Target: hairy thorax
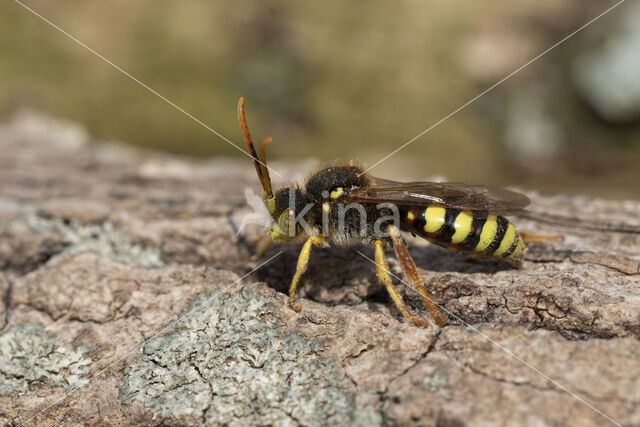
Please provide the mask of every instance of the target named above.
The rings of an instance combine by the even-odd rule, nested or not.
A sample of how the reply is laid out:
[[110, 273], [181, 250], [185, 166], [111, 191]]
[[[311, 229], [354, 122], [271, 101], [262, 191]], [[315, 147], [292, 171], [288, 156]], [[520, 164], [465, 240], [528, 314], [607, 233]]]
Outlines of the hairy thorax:
[[342, 246], [349, 246], [369, 243], [374, 239], [378, 238], [380, 233], [376, 229], [376, 222], [381, 218], [389, 214], [388, 210], [378, 208], [372, 204], [349, 203], [346, 199], [349, 192], [368, 185], [370, 179], [362, 173], [364, 169], [353, 163], [346, 164], [336, 164], [323, 167], [313, 173], [307, 181], [305, 187], [307, 200], [313, 204], [308, 216], [310, 222], [317, 233], [324, 235], [331, 244]]

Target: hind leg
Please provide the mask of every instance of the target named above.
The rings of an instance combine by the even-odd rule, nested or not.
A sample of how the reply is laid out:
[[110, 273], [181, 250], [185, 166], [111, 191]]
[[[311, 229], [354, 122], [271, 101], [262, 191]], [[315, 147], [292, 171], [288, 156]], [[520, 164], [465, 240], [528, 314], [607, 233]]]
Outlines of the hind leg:
[[526, 242], [536, 242], [549, 241], [560, 240], [564, 238], [564, 236], [562, 235], [550, 235], [552, 236], [537, 235], [529, 233], [524, 232], [520, 232], [520, 237]]
[[392, 225], [387, 228], [387, 233], [390, 234], [396, 255], [401, 265], [405, 277], [415, 288], [418, 292], [433, 318], [439, 326], [445, 326], [447, 322], [446, 315], [439, 309], [426, 289], [424, 285], [424, 281], [418, 270], [416, 265], [397, 227]]

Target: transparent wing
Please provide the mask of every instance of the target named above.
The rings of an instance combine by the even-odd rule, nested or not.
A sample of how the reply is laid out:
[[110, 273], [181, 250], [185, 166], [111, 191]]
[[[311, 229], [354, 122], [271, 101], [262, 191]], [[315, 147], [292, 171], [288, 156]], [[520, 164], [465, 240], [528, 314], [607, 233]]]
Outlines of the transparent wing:
[[522, 213], [530, 201], [527, 197], [519, 193], [499, 188], [482, 185], [474, 185], [450, 182], [411, 182], [403, 183], [377, 178], [373, 178], [370, 186], [349, 191], [345, 198], [351, 202], [374, 203], [393, 203], [401, 205], [415, 205], [419, 206], [436, 205], [464, 210], [486, 210], [502, 214], [513, 214]]

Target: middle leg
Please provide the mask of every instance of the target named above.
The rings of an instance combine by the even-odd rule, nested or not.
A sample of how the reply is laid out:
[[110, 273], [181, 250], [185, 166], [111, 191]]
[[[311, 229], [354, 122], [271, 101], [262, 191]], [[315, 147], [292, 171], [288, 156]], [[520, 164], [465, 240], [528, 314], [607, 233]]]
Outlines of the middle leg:
[[402, 312], [403, 316], [418, 325], [424, 327], [428, 326], [428, 322], [418, 318], [409, 313], [401, 296], [393, 285], [390, 277], [388, 264], [387, 264], [384, 252], [384, 242], [381, 240], [374, 240], [373, 245], [375, 249], [375, 256], [376, 272], [379, 278], [385, 286], [389, 294], [397, 307]]

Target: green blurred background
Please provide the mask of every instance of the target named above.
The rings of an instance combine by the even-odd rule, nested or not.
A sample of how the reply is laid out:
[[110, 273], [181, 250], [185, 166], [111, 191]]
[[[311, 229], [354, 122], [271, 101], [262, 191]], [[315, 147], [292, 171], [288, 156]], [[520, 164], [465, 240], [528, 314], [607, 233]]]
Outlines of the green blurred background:
[[[372, 165], [609, 7], [615, 2], [551, 0], [433, 1], [422, 0], [347, 2], [244, 1], [170, 1], [149, 0], [96, 2], [30, 0], [24, 3], [242, 147], [235, 109], [239, 96], [246, 96], [249, 123], [255, 138], [274, 136], [269, 158], [278, 160], [356, 158]], [[544, 191], [592, 194], [609, 198], [640, 198], [640, 4], [626, 2], [375, 168], [374, 174], [390, 178], [419, 178], [439, 176], [452, 180], [503, 185], [519, 185]], [[85, 124], [98, 139], [119, 141], [191, 156], [242, 156], [241, 153], [12, 1], [0, 2], [0, 114], [3, 118], [26, 107]]]

